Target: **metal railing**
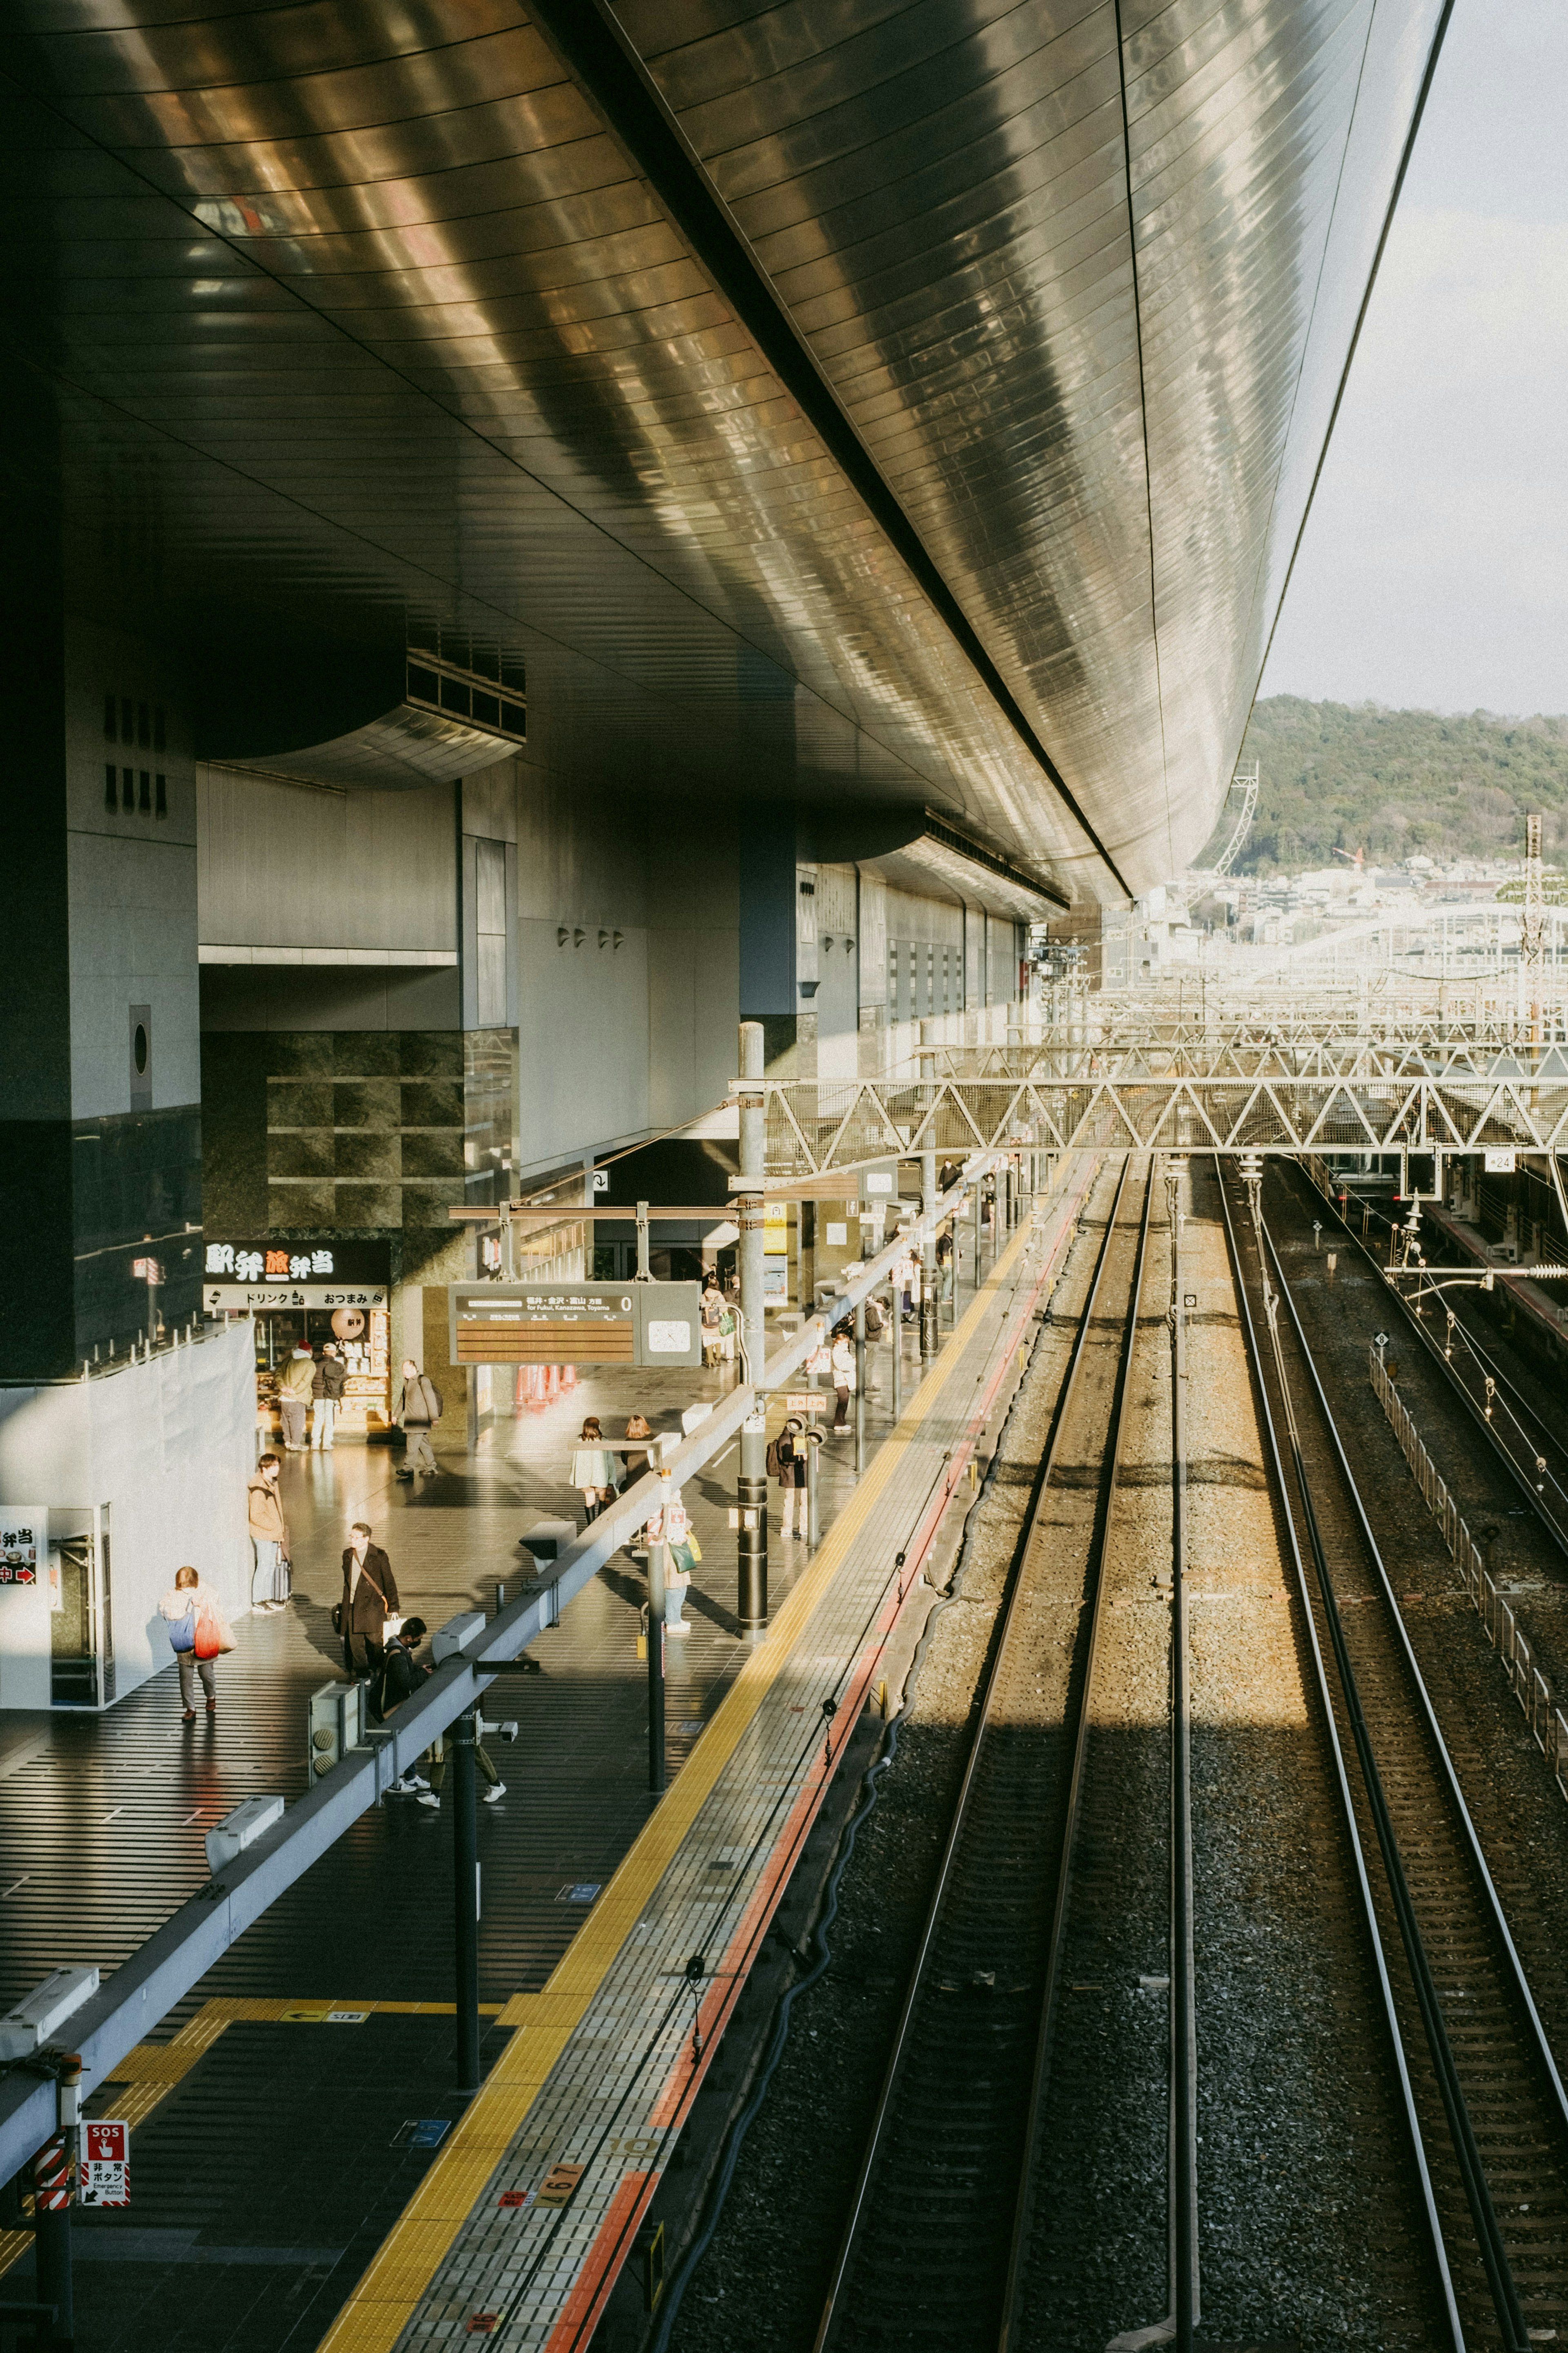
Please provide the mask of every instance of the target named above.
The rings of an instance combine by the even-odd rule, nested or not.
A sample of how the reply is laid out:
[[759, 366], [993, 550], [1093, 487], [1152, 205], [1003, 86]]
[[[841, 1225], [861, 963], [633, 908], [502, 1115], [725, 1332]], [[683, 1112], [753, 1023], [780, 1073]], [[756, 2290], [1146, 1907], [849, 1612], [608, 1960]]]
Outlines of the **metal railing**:
[[1489, 1641], [1501, 1662], [1533, 1737], [1551, 1765], [1563, 1794], [1568, 1799], [1568, 1720], [1552, 1684], [1537, 1664], [1533, 1648], [1500, 1590], [1447, 1485], [1433, 1461], [1374, 1345], [1369, 1348], [1369, 1368], [1373, 1387], [1424, 1498], [1441, 1528], [1445, 1541]]

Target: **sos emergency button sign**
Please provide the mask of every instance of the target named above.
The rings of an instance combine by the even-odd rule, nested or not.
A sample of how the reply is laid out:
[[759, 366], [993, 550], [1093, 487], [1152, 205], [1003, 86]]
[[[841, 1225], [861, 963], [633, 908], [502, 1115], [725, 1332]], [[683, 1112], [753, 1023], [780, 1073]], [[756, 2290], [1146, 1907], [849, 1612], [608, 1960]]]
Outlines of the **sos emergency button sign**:
[[79, 2204], [89, 2207], [124, 2207], [129, 2205], [129, 2125], [126, 2121], [100, 2119], [83, 2124]]

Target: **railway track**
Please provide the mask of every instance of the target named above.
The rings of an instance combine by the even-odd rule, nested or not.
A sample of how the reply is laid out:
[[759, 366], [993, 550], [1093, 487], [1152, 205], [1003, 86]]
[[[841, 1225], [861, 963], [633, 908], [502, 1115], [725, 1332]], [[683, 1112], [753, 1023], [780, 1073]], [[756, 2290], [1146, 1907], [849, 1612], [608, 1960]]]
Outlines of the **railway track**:
[[[1568, 1568], [1568, 1437], [1527, 1386], [1509, 1372], [1494, 1338], [1481, 1324], [1475, 1288], [1482, 1270], [1458, 1253], [1440, 1228], [1435, 1229], [1438, 1248], [1456, 1250], [1455, 1258], [1409, 1261], [1415, 1270], [1390, 1282], [1386, 1261], [1373, 1250], [1365, 1229], [1359, 1233], [1334, 1199], [1310, 1188], [1314, 1208], [1322, 1198], [1353, 1250], [1391, 1292], [1400, 1318], [1483, 1439], [1521, 1498], [1556, 1547], [1559, 1575]], [[1411, 1235], [1375, 1209], [1369, 1214], [1388, 1234], [1390, 1250], [1402, 1255]], [[1505, 1287], [1507, 1271], [1493, 1269], [1493, 1280]]]
[[[1076, 1831], [1085, 1806], [1088, 1708], [1101, 1625], [1105, 1556], [1116, 1513], [1116, 1482], [1156, 1182], [1152, 1162], [1140, 1187], [1126, 1163], [1121, 1175], [982, 1690], [967, 1763], [816, 2339], [816, 2353], [894, 2341], [956, 2353], [1005, 2343], [1027, 2250], [1030, 2175], [1049, 2069], [1050, 2025], [1060, 1986]], [[1078, 1641], [1061, 1642], [1062, 1609], [1078, 1613]]]
[[1370, 1911], [1382, 1953], [1387, 2003], [1428, 2219], [1430, 2253], [1449, 2344], [1525, 2353], [1532, 2343], [1568, 2337], [1568, 2099], [1460, 1785], [1266, 1223], [1240, 1217], [1227, 1197], [1233, 1259], [1254, 1342], [1255, 1367], [1298, 1556], [1325, 1710], [1337, 1743]]

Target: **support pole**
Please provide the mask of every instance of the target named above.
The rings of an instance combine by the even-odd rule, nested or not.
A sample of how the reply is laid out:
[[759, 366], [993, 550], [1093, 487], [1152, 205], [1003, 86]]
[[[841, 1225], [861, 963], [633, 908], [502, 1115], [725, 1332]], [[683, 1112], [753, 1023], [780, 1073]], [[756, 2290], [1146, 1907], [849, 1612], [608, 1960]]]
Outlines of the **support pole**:
[[462, 2093], [476, 2093], [479, 2085], [479, 1868], [477, 1854], [475, 1711], [470, 1708], [455, 1719], [450, 1736], [453, 1786], [454, 1899], [458, 2088]]
[[636, 1279], [640, 1282], [651, 1282], [649, 1253], [649, 1204], [645, 1200], [639, 1200], [636, 1205], [637, 1260]]
[[890, 1401], [893, 1424], [897, 1426], [901, 1418], [902, 1324], [899, 1288], [895, 1282], [889, 1296], [889, 1329], [891, 1356], [891, 1395]]
[[[740, 1297], [739, 1317], [742, 1377], [757, 1385], [756, 1409], [742, 1426], [737, 1490], [741, 1525], [738, 1540], [739, 1617], [742, 1627], [754, 1631], [765, 1625], [767, 1614], [767, 1529], [765, 1447], [766, 1399], [760, 1388], [764, 1364], [763, 1181], [765, 1156], [765, 1099], [761, 1092], [746, 1092], [744, 1082], [763, 1080], [764, 1033], [762, 1023], [747, 1021], [739, 1028], [739, 1074], [742, 1082], [739, 1115], [740, 1171], [736, 1189]], [[754, 1515], [752, 1528], [745, 1525], [748, 1509]]]
[[[765, 1098], [760, 1091], [741, 1093], [739, 1115], [740, 1169], [735, 1189], [739, 1234], [740, 1319], [743, 1377], [759, 1384], [764, 1363], [763, 1307], [763, 1189], [765, 1146]], [[763, 1076], [763, 1028], [759, 1021], [740, 1024], [740, 1078], [761, 1082]]]
[[[653, 1795], [661, 1795], [666, 1787], [665, 1697], [665, 1620], [667, 1547], [662, 1533], [658, 1540], [649, 1542], [647, 1558], [648, 1622], [647, 1627], [648, 1735], [648, 1787]], [[661, 1472], [660, 1529], [667, 1525], [663, 1516], [670, 1492], [668, 1473]]]
[[977, 1175], [973, 1181], [973, 1289], [978, 1295], [982, 1281], [983, 1195], [983, 1179]]
[[865, 1305], [863, 1301], [855, 1307], [853, 1327], [855, 1371], [856, 1375], [854, 1441], [855, 1445], [855, 1466], [857, 1476], [862, 1475], [865, 1465], [866, 1328]]
[[768, 1537], [765, 1414], [759, 1410], [748, 1416], [742, 1425], [737, 1493], [740, 1525], [738, 1535], [738, 1619], [743, 1631], [759, 1631], [766, 1626], [768, 1612]]
[[79, 2057], [63, 2061], [58, 2086], [59, 2127], [34, 2158], [36, 2299], [40, 2306], [55, 2307], [52, 2332], [42, 2340], [55, 2348], [71, 2348], [75, 2344], [72, 2256], [71, 2211], [79, 2169]]
[[822, 1438], [816, 1430], [808, 1429], [806, 1435], [807, 1549], [815, 1550], [818, 1544], [820, 1535], [819, 1481]]
[[[922, 1360], [935, 1356], [940, 1346], [937, 1311], [935, 1243], [934, 1232], [928, 1232], [922, 1245], [920, 1314], [920, 1351]], [[921, 1153], [922, 1217], [930, 1217], [938, 1205], [936, 1155], [934, 1149]]]

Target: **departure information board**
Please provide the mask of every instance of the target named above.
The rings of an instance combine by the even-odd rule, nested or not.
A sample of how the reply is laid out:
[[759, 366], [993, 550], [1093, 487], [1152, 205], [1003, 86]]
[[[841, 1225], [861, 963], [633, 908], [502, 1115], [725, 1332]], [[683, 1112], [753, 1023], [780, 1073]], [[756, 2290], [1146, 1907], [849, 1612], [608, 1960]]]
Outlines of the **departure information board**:
[[470, 1283], [449, 1285], [450, 1358], [454, 1365], [622, 1365], [644, 1367], [697, 1366], [701, 1361], [698, 1282], [628, 1282], [620, 1283]]

